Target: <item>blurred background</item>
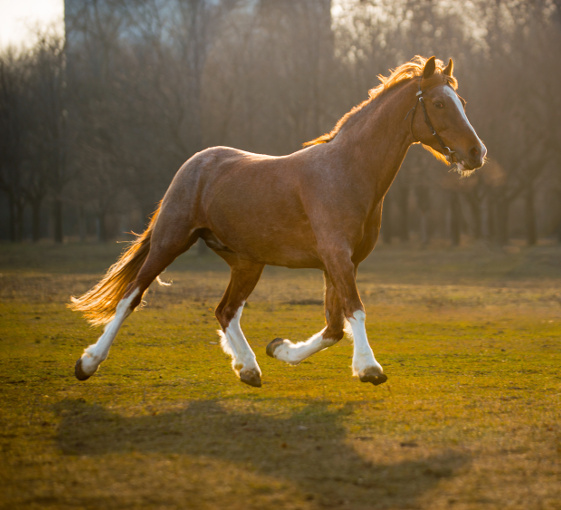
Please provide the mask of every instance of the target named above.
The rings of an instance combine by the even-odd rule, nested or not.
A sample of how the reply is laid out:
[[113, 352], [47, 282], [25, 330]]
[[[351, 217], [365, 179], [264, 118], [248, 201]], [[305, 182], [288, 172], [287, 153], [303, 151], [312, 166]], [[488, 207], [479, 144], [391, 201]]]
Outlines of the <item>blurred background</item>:
[[385, 201], [382, 237], [384, 243], [411, 242], [418, 246], [444, 242], [454, 246], [482, 241], [493, 245], [561, 243], [561, 0], [64, 0], [64, 30], [45, 25], [32, 28], [24, 45], [3, 45], [0, 51], [0, 240], [15, 242], [49, 240], [59, 243], [74, 241], [105, 242], [142, 229], [180, 165], [197, 151], [212, 145], [228, 145], [250, 151], [279, 155], [299, 150], [302, 143], [329, 131], [342, 115], [367, 97], [367, 91], [378, 84], [378, 76], [418, 55], [454, 59], [460, 94], [467, 99], [467, 114], [488, 149], [490, 163], [470, 178], [462, 179], [414, 145]]

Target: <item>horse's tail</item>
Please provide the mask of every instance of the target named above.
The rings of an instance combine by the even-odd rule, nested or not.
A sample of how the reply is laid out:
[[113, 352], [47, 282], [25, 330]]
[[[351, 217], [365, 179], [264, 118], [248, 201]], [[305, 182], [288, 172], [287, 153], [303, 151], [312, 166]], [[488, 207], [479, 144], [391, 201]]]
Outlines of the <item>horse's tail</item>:
[[92, 325], [104, 325], [111, 321], [115, 314], [117, 306], [127, 291], [130, 283], [134, 281], [149, 253], [152, 233], [159, 211], [159, 206], [145, 231], [136, 238], [122, 254], [115, 264], [110, 267], [101, 281], [86, 293], [79, 297], [71, 297], [70, 309], [82, 312]]

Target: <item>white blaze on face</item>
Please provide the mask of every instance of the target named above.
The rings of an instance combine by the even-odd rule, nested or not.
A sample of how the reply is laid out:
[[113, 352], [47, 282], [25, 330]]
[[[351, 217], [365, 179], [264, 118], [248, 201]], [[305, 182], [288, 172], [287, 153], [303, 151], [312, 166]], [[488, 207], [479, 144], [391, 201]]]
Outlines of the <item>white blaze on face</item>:
[[[463, 106], [458, 96], [454, 90], [450, 86], [446, 86], [444, 89], [444, 94], [451, 98], [467, 128], [469, 129], [480, 145], [480, 152], [482, 155], [482, 159], [486, 153], [486, 149], [480, 140], [474, 129], [469, 121], [467, 117]], [[461, 173], [464, 171], [465, 161], [461, 161], [457, 164], [459, 173]]]
[[478, 138], [476, 133], [474, 129], [471, 125], [467, 117], [463, 106], [458, 96], [454, 90], [450, 86], [446, 86], [444, 89], [444, 94], [451, 98], [466, 125], [471, 131], [476, 138]]

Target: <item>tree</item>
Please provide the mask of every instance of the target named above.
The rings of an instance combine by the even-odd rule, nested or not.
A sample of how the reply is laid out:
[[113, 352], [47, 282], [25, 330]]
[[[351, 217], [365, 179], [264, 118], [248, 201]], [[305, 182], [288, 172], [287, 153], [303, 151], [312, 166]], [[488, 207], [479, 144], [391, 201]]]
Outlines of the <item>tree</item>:
[[10, 218], [9, 223], [10, 241], [21, 241], [23, 236], [23, 214], [25, 203], [24, 183], [22, 177], [22, 169], [24, 162], [24, 136], [29, 120], [26, 116], [26, 99], [27, 85], [26, 68], [22, 59], [17, 57], [12, 50], [0, 55], [0, 189], [8, 196]]
[[38, 35], [37, 41], [30, 55], [29, 85], [27, 106], [33, 119], [29, 134], [27, 147], [28, 157], [26, 176], [26, 196], [33, 208], [33, 238], [38, 241], [39, 231], [40, 209], [48, 191], [51, 197], [53, 206], [54, 240], [60, 244], [63, 240], [63, 207], [65, 200], [65, 189], [74, 176], [67, 165], [68, 145], [66, 122], [66, 96], [64, 42], [60, 37], [46, 33]]
[[464, 182], [431, 160], [425, 163], [411, 152], [385, 201], [383, 235], [386, 240], [398, 235], [405, 240], [417, 231], [425, 244], [431, 236], [448, 236], [457, 243], [463, 233], [505, 244], [512, 235], [523, 236], [530, 245], [555, 228], [545, 221], [558, 206], [559, 152], [561, 99], [557, 93], [561, 67], [550, 55], [561, 52], [561, 14], [558, 0], [451, 1], [377, 0], [293, 0], [284, 3], [273, 0], [97, 0], [93, 2], [66, 0], [66, 43], [38, 36], [36, 47], [27, 53], [0, 57], [0, 197], [10, 208], [11, 239], [24, 237], [27, 208], [32, 209], [32, 238], [39, 237], [38, 217], [49, 200], [57, 214], [56, 238], [62, 240], [62, 218], [81, 215], [98, 225], [99, 239], [111, 238], [112, 219], [134, 209], [136, 217], [148, 218], [180, 164], [198, 150], [211, 145], [229, 145], [258, 152], [286, 154], [329, 129], [378, 82], [376, 76], [418, 54], [454, 57], [462, 94], [469, 98], [468, 115], [495, 161]]

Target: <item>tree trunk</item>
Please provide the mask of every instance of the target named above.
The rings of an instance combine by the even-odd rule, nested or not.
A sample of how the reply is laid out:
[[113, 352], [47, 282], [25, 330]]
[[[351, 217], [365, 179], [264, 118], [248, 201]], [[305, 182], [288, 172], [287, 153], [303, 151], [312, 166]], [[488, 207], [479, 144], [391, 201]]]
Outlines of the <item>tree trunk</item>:
[[409, 187], [402, 185], [398, 190], [397, 199], [398, 197], [399, 215], [399, 222], [398, 231], [399, 237], [402, 242], [409, 242]]
[[533, 246], [537, 244], [537, 232], [534, 190], [531, 185], [527, 190], [525, 196], [525, 218], [526, 240], [528, 246]]
[[106, 224], [106, 213], [103, 211], [97, 214], [97, 239], [99, 243], [107, 243], [108, 239], [108, 234]]
[[479, 240], [482, 236], [482, 225], [481, 227], [482, 219], [482, 214], [479, 201], [478, 202], [477, 197], [472, 194], [467, 197], [473, 225], [472, 223], [472, 232], [474, 239]]
[[421, 243], [423, 247], [427, 247], [430, 241], [431, 230], [430, 221], [430, 195], [429, 188], [423, 184], [419, 184], [414, 189], [417, 205], [417, 209], [419, 210], [420, 236]]
[[86, 217], [83, 204], [78, 207], [78, 224], [79, 236], [80, 242], [85, 243], [87, 236], [87, 224]]
[[9, 194], [9, 236], [11, 242], [16, 242], [17, 234], [16, 235], [17, 229], [16, 210], [14, 198]]
[[13, 242], [21, 242], [23, 239], [23, 221], [24, 205], [22, 201], [18, 197], [11, 193], [9, 197], [10, 225], [10, 240]]
[[36, 199], [31, 203], [32, 209], [32, 241], [35, 243], [39, 241], [41, 236], [41, 200]]
[[496, 232], [495, 200], [493, 195], [489, 192], [486, 196], [483, 203], [482, 220], [482, 234], [485, 240], [490, 243], [495, 240]]
[[461, 230], [461, 211], [460, 207], [459, 196], [457, 192], [450, 192], [450, 219], [449, 230], [451, 242], [453, 246], [460, 246]]
[[505, 246], [509, 242], [508, 221], [508, 203], [502, 194], [497, 195], [494, 205], [495, 228], [496, 232], [495, 237], [496, 241], [499, 246]]
[[54, 239], [55, 243], [63, 244], [63, 227], [62, 206], [62, 202], [60, 198], [56, 197], [53, 202], [53, 213]]
[[422, 247], [425, 248], [429, 245], [430, 241], [430, 221], [429, 214], [421, 210], [419, 219], [420, 223], [419, 227], [420, 229], [420, 239]]

